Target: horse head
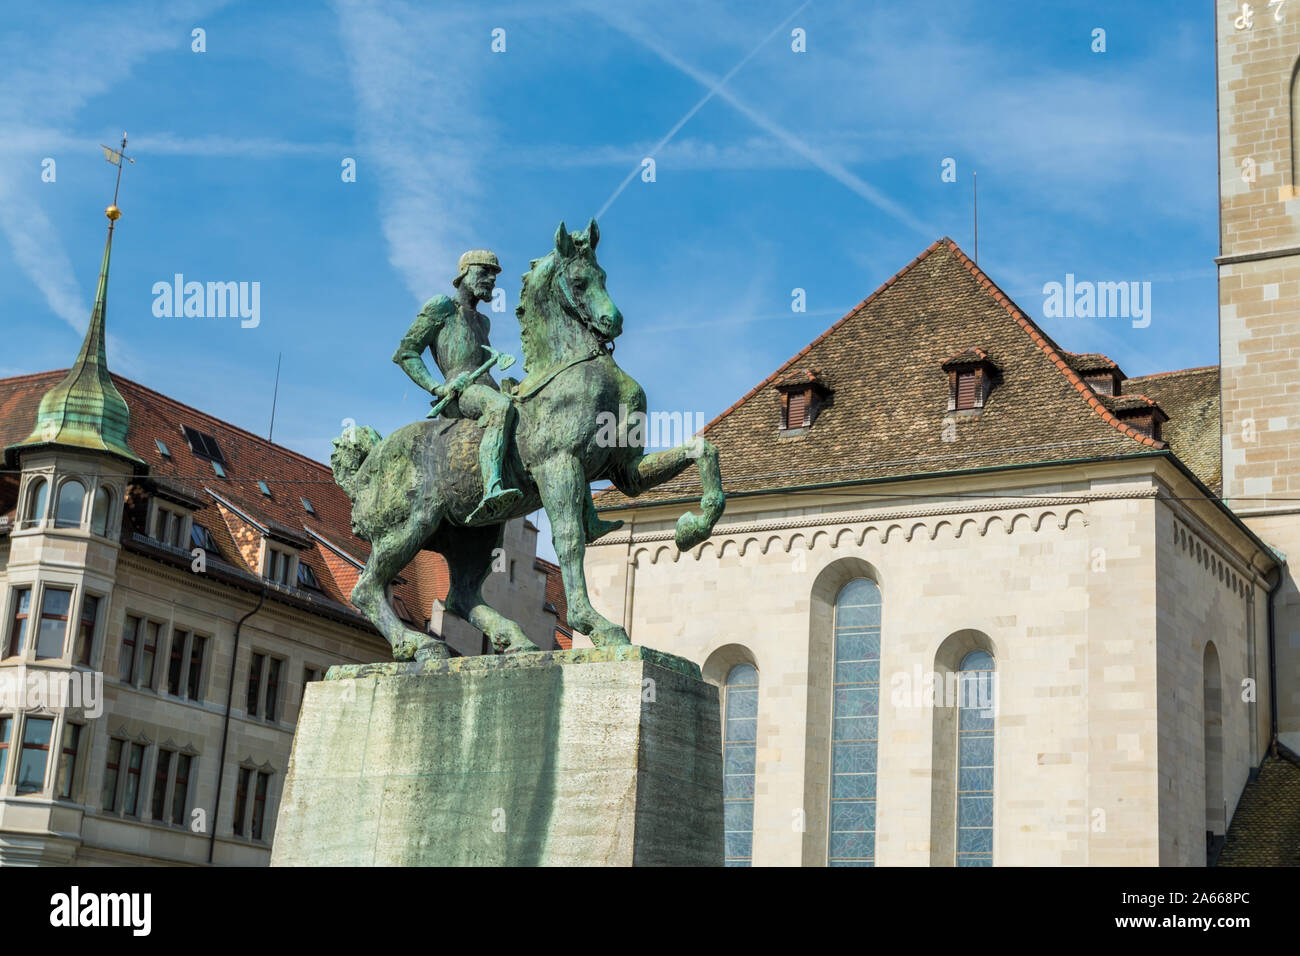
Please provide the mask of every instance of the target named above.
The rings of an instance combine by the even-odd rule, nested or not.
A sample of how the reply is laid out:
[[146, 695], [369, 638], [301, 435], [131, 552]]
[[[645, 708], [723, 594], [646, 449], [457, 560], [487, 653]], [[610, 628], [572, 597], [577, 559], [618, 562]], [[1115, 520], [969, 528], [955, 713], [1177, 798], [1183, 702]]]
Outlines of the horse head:
[[570, 233], [561, 221], [554, 236], [554, 249], [544, 257], [530, 261], [530, 271], [523, 276], [523, 288], [516, 312], [522, 325], [525, 363], [531, 369], [550, 364], [586, 347], [607, 348], [622, 331], [622, 315], [606, 290], [606, 271], [597, 263], [596, 250], [600, 237], [599, 229], [593, 217], [585, 231]]

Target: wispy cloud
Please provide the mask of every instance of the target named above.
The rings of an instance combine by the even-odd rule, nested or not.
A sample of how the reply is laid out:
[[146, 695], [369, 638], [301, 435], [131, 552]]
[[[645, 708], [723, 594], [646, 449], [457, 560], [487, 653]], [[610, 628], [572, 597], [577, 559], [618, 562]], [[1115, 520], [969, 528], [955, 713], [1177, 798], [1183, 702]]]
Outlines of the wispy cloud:
[[472, 244], [475, 204], [480, 195], [479, 156], [491, 132], [473, 60], [456, 43], [430, 44], [429, 38], [447, 35], [446, 23], [463, 15], [411, 4], [341, 0], [336, 6], [346, 61], [356, 97], [358, 160], [373, 167], [380, 186], [382, 231], [389, 250], [389, 260], [414, 297], [420, 298], [445, 285], [448, 272], [460, 251]]
[[[192, 23], [194, 17], [219, 7], [221, 3], [177, 3], [163, 13], [137, 5], [113, 7], [61, 19], [58, 29], [37, 35], [10, 33], [0, 51], [7, 65], [0, 83], [0, 121], [6, 130], [18, 130], [0, 166], [0, 199], [6, 208], [0, 226], [14, 254], [14, 260], [42, 294], [52, 312], [80, 333], [87, 326], [89, 309], [59, 235], [28, 183], [39, 183], [40, 164], [31, 160], [30, 150], [46, 150], [52, 146], [84, 145], [82, 139], [60, 130], [60, 125], [72, 124], [88, 100], [105, 93], [126, 76], [140, 59], [157, 52], [175, 48], [187, 38], [181, 27]], [[111, 55], [87, 54], [110, 49]]]

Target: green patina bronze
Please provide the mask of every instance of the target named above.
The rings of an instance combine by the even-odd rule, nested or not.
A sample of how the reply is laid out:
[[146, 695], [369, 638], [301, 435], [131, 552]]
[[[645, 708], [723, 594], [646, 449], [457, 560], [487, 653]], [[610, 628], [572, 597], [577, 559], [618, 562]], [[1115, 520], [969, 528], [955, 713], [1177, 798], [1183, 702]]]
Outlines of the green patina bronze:
[[[488, 344], [489, 323], [476, 304], [490, 299], [498, 266], [492, 253], [477, 250], [462, 256], [455, 300], [439, 295], [424, 306], [393, 357], [414, 381], [438, 399], [450, 398], [440, 417], [408, 424], [383, 439], [373, 428], [350, 429], [336, 440], [331, 462], [335, 480], [352, 499], [352, 529], [373, 547], [351, 598], [391, 643], [396, 661], [446, 659], [449, 655], [445, 642], [403, 624], [386, 600], [385, 589], [422, 548], [440, 552], [450, 567], [447, 609], [486, 633], [498, 652], [537, 651], [518, 624], [491, 608], [480, 593], [508, 520], [545, 507], [567, 596], [569, 623], [599, 647], [630, 643], [625, 630], [597, 613], [588, 599], [583, 563], [586, 545], [622, 525], [597, 518], [589, 483], [606, 479], [630, 498], [671, 479], [695, 461], [702, 483], [701, 513], [686, 512], [677, 521], [675, 543], [685, 552], [704, 541], [725, 509], [716, 448], [699, 436], [673, 449], [646, 454], [635, 429], [601, 427], [646, 412], [645, 391], [613, 361], [613, 341], [622, 331], [622, 316], [605, 289], [606, 274], [595, 259], [600, 232], [593, 219], [584, 232], [571, 233], [560, 223], [551, 253], [530, 263], [516, 312], [521, 324], [526, 378], [497, 385], [482, 367], [489, 359], [503, 366]], [[429, 348], [447, 381], [436, 384], [421, 356]]]
[[42, 397], [32, 432], [25, 440], [5, 449], [5, 461], [12, 467], [18, 452], [46, 446], [59, 446], [110, 453], [140, 468], [145, 464], [127, 445], [126, 438], [129, 426], [129, 409], [112, 380], [107, 367], [105, 340], [106, 297], [114, 222], [120, 214], [114, 205], [106, 211], [110, 221], [90, 322], [76, 361], [65, 377]]

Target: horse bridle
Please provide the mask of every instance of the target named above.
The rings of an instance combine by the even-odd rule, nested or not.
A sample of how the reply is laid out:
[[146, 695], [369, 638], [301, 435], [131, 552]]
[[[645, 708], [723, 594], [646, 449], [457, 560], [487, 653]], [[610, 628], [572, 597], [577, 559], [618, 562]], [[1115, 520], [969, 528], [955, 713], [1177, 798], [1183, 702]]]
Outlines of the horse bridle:
[[[556, 270], [559, 285], [569, 312], [576, 321], [591, 329], [592, 324], [584, 315], [574, 298], [568, 282], [564, 260], [557, 249], [556, 254]], [[606, 339], [602, 349], [606, 354], [613, 355], [615, 346], [613, 339]]]

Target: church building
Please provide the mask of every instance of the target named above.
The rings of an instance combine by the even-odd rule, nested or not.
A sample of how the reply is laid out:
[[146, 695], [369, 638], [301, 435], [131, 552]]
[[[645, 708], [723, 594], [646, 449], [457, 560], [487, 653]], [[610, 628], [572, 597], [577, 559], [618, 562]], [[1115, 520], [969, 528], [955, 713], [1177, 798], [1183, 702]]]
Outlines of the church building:
[[[709, 541], [680, 555], [672, 541], [674, 522], [701, 494], [693, 471], [634, 500], [610, 489], [596, 495], [601, 516], [627, 525], [588, 548], [586, 568], [596, 609], [625, 627], [633, 641], [696, 660], [722, 695], [727, 863], [735, 865], [1204, 865], [1208, 862], [1297, 863], [1296, 820], [1274, 827], [1268, 814], [1300, 792], [1300, 599], [1289, 559], [1300, 552], [1300, 18], [1255, 17], [1253, 28], [1236, 27], [1237, 3], [1217, 3], [1221, 172], [1220, 365], [1131, 377], [1106, 355], [1066, 350], [949, 239], [940, 239], [703, 429], [719, 450], [728, 510]], [[1276, 847], [1258, 833], [1291, 833]]]

